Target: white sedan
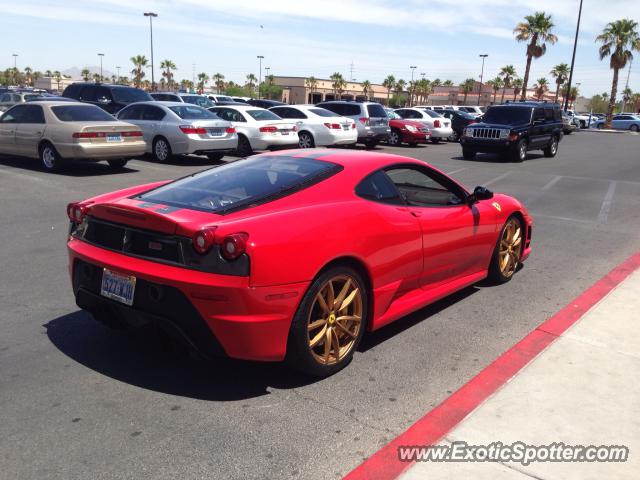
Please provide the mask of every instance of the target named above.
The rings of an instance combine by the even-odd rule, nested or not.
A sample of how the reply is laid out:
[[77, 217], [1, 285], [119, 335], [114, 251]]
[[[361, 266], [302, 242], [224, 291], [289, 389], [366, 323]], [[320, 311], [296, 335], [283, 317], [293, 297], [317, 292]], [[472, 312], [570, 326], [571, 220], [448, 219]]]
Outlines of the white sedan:
[[358, 132], [355, 123], [352, 119], [340, 116], [333, 112], [314, 105], [295, 105], [291, 106], [278, 106], [268, 109], [283, 119], [295, 122], [298, 128], [299, 148], [312, 148], [316, 146], [346, 145], [353, 146], [357, 143]]
[[428, 126], [431, 131], [431, 139], [432, 143], [436, 143], [453, 135], [453, 130], [451, 126], [451, 120], [443, 117], [438, 112], [424, 108], [414, 107], [412, 108], [404, 108], [396, 109], [395, 112], [404, 119], [413, 120], [418, 121]]
[[252, 154], [254, 150], [266, 150], [275, 147], [292, 147], [297, 146], [299, 141], [296, 124], [290, 121], [285, 121], [269, 110], [249, 105], [244, 106], [225, 106], [213, 107], [208, 109], [222, 119], [231, 122], [238, 134], [238, 144], [237, 151], [239, 155], [244, 157]]

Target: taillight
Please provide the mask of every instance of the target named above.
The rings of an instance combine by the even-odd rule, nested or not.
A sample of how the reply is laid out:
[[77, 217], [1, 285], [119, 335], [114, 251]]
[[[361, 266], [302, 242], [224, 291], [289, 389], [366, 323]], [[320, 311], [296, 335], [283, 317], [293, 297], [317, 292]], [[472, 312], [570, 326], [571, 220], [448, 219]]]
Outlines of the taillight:
[[264, 127], [260, 127], [259, 130], [260, 132], [269, 133], [274, 133], [278, 130], [277, 127], [273, 126], [262, 126]]
[[81, 223], [88, 211], [88, 207], [77, 202], [73, 202], [68, 204], [67, 209], [67, 214], [69, 219], [73, 222], [77, 223]]
[[236, 129], [233, 127], [229, 127], [226, 129], [226, 133], [227, 133], [231, 134], [236, 133]]
[[185, 134], [196, 134], [201, 135], [206, 134], [206, 129], [201, 127], [196, 127], [188, 125], [183, 125], [178, 128]]
[[353, 129], [357, 128], [356, 127], [355, 121], [354, 124], [353, 122], [351, 128]]
[[143, 135], [141, 131], [128, 131], [126, 132], [122, 132], [122, 136], [125, 137], [142, 137]]
[[225, 237], [222, 243], [222, 255], [228, 260], [234, 260], [241, 256], [245, 252], [248, 238], [248, 234], [244, 233], [235, 233]]
[[214, 243], [215, 239], [214, 233], [216, 228], [215, 227], [211, 227], [202, 229], [194, 234], [192, 238], [192, 244], [195, 251], [200, 254], [206, 254], [210, 250]]
[[106, 134], [105, 132], [76, 132], [71, 136], [74, 138], [103, 138], [107, 135]]
[[441, 126], [441, 122], [438, 120], [434, 120], [434, 128], [440, 128]]
[[359, 118], [359, 121], [366, 126], [370, 125], [369, 124], [370, 119], [367, 117], [363, 117]]
[[296, 132], [298, 130], [297, 126], [293, 126], [292, 128], [292, 132]]
[[324, 123], [324, 126], [329, 129], [339, 129], [341, 128], [339, 124], [335, 123]]

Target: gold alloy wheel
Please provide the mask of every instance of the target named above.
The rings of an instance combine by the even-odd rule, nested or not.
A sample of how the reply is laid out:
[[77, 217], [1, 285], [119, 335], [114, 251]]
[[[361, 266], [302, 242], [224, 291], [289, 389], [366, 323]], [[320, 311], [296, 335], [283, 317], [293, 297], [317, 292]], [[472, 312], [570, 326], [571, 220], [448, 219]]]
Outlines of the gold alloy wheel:
[[503, 276], [508, 278], [513, 275], [519, 263], [522, 249], [522, 229], [519, 222], [515, 218], [511, 218], [507, 223], [504, 229], [500, 243], [499, 254], [499, 269]]
[[334, 365], [347, 356], [351, 351], [362, 327], [363, 301], [361, 289], [357, 282], [353, 277], [346, 275], [339, 275], [330, 279], [322, 285], [314, 299], [307, 321], [308, 343], [311, 352], [316, 361], [323, 365]]

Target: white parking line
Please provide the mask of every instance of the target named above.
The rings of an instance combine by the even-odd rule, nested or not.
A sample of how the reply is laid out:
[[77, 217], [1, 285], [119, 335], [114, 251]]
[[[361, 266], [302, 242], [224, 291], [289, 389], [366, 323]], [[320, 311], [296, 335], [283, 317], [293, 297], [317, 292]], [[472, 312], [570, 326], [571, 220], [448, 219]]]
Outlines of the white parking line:
[[535, 212], [531, 212], [531, 214], [534, 218], [534, 219], [539, 217], [551, 219], [558, 220], [573, 222], [582, 224], [587, 225], [595, 225], [596, 222], [588, 220], [579, 219], [568, 217], [549, 215]]
[[530, 205], [544, 196], [545, 192], [554, 186], [563, 176], [554, 176], [549, 182], [542, 187], [540, 191], [533, 195], [531, 197], [524, 201], [525, 206], [530, 206]]
[[452, 175], [461, 172], [468, 169], [466, 168], [468, 167], [463, 167], [465, 168], [462, 168], [448, 172], [445, 173], [448, 175]]
[[493, 184], [502, 180], [511, 174], [511, 171], [508, 171], [495, 178], [483, 183], [483, 186], [487, 186]]
[[66, 190], [66, 188], [57, 185], [52, 183], [51, 179], [43, 178], [40, 175], [36, 174], [31, 175], [17, 171], [10, 167], [0, 167], [0, 173], [26, 180], [42, 184], [46, 184], [47, 187], [53, 187], [58, 189], [62, 189]]
[[610, 181], [609, 187], [606, 194], [602, 204], [600, 212], [598, 216], [598, 222], [603, 223], [607, 222], [609, 212], [611, 208], [614, 194], [616, 189], [617, 183], [616, 181]]

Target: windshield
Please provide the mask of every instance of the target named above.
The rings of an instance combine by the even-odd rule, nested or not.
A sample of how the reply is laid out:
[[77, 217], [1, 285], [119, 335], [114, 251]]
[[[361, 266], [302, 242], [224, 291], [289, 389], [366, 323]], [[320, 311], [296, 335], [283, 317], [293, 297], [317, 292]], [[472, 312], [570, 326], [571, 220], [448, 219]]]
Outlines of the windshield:
[[504, 124], [508, 125], [530, 123], [532, 108], [514, 107], [504, 107], [489, 107], [483, 117], [483, 123], [489, 123]]
[[292, 193], [331, 176], [341, 170], [340, 166], [328, 162], [307, 158], [297, 158], [286, 156], [263, 156], [248, 158], [192, 175], [163, 186], [139, 196], [141, 200], [167, 205], [206, 211], [222, 214], [242, 208], [246, 208], [277, 199]]
[[204, 108], [214, 107], [215, 103], [208, 98], [203, 96], [195, 95], [190, 95], [188, 96], [182, 96], [182, 100], [187, 103], [194, 104]]
[[468, 113], [464, 111], [458, 111], [458, 115], [463, 118], [468, 119], [475, 119], [475, 116]]
[[135, 88], [114, 88], [111, 90], [114, 101], [120, 103], [132, 103], [136, 102], [149, 101], [154, 100], [150, 95], [143, 91]]
[[217, 101], [219, 101], [232, 102], [233, 100], [231, 97], [222, 95], [217, 95], [216, 97]]
[[389, 110], [387, 110], [387, 117], [390, 119], [399, 120], [397, 119], [402, 119], [396, 112]]
[[434, 118], [438, 118], [442, 117], [442, 115], [436, 112], [431, 110], [426, 109], [424, 110], [430, 117]]
[[54, 106], [50, 108], [54, 114], [60, 121], [67, 122], [91, 122], [95, 121], [104, 122], [113, 122], [118, 120], [100, 108], [92, 105], [71, 105], [69, 106]]
[[254, 120], [259, 121], [281, 120], [282, 118], [272, 112], [267, 110], [247, 110], [246, 113], [250, 115]]
[[335, 113], [330, 111], [323, 108], [312, 108], [308, 111], [318, 116], [323, 117], [334, 117], [339, 116]]
[[190, 105], [186, 104], [188, 105], [172, 106], [168, 108], [182, 119], [196, 120], [198, 119], [207, 120], [214, 120], [219, 118], [213, 113], [203, 108], [196, 105]]

